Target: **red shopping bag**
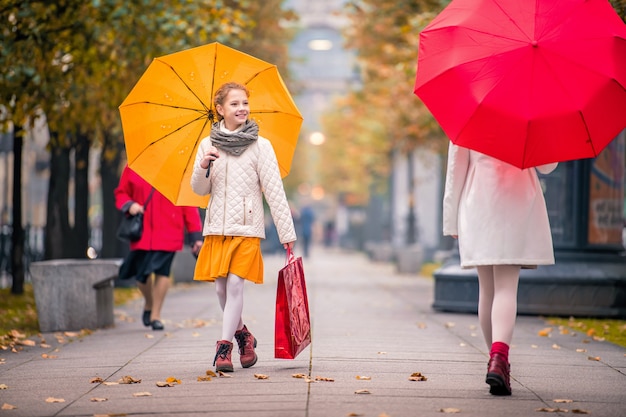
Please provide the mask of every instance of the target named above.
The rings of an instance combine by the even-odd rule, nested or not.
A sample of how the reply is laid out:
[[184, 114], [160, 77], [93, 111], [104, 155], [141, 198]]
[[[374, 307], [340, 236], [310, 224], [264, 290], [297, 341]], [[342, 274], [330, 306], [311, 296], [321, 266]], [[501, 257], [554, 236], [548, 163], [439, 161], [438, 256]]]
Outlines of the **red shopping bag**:
[[286, 359], [293, 359], [311, 343], [310, 318], [304, 271], [301, 257], [295, 258], [292, 251], [288, 248], [286, 265], [279, 271], [278, 280], [276, 302], [275, 329], [275, 358]]

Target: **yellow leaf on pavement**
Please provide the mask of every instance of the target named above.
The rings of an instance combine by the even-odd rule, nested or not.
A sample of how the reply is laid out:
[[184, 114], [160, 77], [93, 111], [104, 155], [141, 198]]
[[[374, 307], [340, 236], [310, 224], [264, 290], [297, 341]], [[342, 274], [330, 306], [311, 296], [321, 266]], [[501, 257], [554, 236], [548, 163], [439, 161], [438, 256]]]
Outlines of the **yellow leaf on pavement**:
[[4, 403], [1, 408], [3, 410], [8, 410], [17, 409], [17, 407], [7, 403]]
[[92, 402], [104, 402], [108, 400], [107, 398], [95, 397], [93, 397], [89, 400]]
[[147, 396], [151, 396], [153, 395], [149, 392], [138, 392], [131, 394], [135, 397], [142, 397]]
[[441, 408], [439, 411], [443, 413], [460, 413], [461, 411], [460, 409], [454, 408]]
[[262, 374], [254, 374], [254, 376], [257, 380], [258, 379], [262, 380], [269, 379], [269, 376]]
[[355, 394], [370, 394], [370, 391], [365, 389], [362, 389], [355, 391]]
[[363, 376], [357, 375], [356, 378], [358, 380], [371, 380], [371, 377], [369, 376]]

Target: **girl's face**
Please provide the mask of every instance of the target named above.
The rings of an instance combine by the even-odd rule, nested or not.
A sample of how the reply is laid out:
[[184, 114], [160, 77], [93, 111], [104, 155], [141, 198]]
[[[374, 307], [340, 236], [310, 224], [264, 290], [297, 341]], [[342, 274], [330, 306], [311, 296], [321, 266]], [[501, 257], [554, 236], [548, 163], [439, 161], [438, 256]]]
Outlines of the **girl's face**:
[[233, 89], [228, 92], [225, 98], [222, 105], [217, 104], [216, 109], [223, 118], [225, 127], [229, 130], [234, 130], [241, 126], [248, 118], [250, 110], [249, 105], [248, 98], [244, 90]]

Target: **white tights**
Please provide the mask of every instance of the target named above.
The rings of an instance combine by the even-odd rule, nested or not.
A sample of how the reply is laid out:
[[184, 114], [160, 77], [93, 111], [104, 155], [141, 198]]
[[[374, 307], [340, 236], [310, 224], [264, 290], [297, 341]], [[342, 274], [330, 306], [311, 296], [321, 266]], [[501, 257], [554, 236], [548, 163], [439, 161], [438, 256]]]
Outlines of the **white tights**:
[[235, 332], [243, 328], [242, 313], [243, 311], [244, 279], [234, 274], [229, 273], [226, 278], [217, 278], [215, 281], [216, 287], [216, 291], [223, 314], [222, 340], [231, 342], [234, 337]]
[[520, 266], [506, 265], [496, 265], [492, 266], [478, 266], [479, 292], [478, 315], [479, 321], [488, 350], [494, 341], [503, 342], [510, 346], [517, 313], [517, 294], [520, 270]]

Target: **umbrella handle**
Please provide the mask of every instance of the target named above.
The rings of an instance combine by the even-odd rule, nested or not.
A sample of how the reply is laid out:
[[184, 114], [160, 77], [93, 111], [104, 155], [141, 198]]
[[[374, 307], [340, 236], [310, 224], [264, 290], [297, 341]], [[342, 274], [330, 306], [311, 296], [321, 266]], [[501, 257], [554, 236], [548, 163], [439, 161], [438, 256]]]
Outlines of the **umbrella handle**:
[[209, 165], [206, 172], [206, 178], [210, 177], [209, 176], [211, 167], [213, 163], [213, 162], [212, 160], [209, 164]]

